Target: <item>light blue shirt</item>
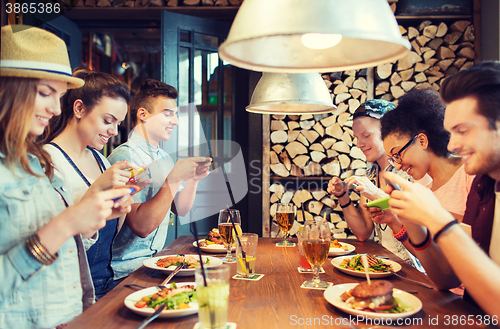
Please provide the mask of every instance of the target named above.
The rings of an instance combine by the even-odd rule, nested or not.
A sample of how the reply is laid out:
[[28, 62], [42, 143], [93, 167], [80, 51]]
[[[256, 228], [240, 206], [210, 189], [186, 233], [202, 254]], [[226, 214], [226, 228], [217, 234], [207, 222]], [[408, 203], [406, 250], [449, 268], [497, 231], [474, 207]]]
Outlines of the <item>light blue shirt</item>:
[[[174, 167], [174, 163], [171, 157], [162, 149], [158, 147], [154, 147], [148, 142], [136, 133], [132, 132], [128, 141], [116, 148], [108, 158], [109, 162], [112, 164], [116, 162], [126, 160], [141, 166], [147, 166], [146, 174], [154, 181], [141, 191], [133, 196], [135, 203], [143, 203], [151, 199], [160, 189], [165, 184], [165, 180]], [[116, 237], [113, 246], [113, 256], [111, 264], [115, 274], [114, 280], [122, 278], [130, 274], [141, 266], [144, 260], [148, 259], [162, 249], [165, 243], [167, 236], [170, 208], [160, 226], [151, 233], [146, 238], [142, 238], [136, 235], [125, 222]]]
[[62, 212], [66, 207], [62, 199], [63, 197], [71, 205], [71, 198], [66, 192], [61, 180], [55, 176], [52, 182], [45, 176], [37, 157], [28, 154], [32, 170], [43, 177], [38, 177], [25, 172], [20, 165], [14, 167], [15, 175], [6, 165], [5, 156], [0, 153], [0, 311], [0, 328], [51, 328], [71, 320], [83, 311], [82, 297], [83, 293], [80, 272], [80, 266], [76, 239], [69, 238], [58, 251], [59, 258], [50, 266], [42, 266], [25, 248], [25, 240], [43, 227], [54, 217]]

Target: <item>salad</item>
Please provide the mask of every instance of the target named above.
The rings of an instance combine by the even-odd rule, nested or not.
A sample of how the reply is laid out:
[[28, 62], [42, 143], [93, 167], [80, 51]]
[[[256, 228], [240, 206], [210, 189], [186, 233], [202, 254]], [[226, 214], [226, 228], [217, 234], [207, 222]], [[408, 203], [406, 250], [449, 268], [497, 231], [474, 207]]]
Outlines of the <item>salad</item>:
[[165, 288], [157, 293], [147, 296], [143, 297], [138, 301], [134, 303], [135, 307], [140, 308], [148, 307], [156, 309], [162, 304], [166, 305], [165, 309], [170, 310], [190, 308], [189, 303], [197, 300], [196, 289], [194, 285], [189, 285], [178, 287], [175, 283], [171, 283], [170, 288]]
[[[367, 255], [367, 258], [369, 266], [368, 271], [371, 272], [378, 273], [387, 272], [393, 269], [390, 264], [383, 263], [382, 261], [374, 256]], [[346, 269], [357, 271], [364, 271], [364, 267], [361, 259], [361, 255], [357, 254], [357, 255], [351, 258], [345, 258], [339, 266]]]

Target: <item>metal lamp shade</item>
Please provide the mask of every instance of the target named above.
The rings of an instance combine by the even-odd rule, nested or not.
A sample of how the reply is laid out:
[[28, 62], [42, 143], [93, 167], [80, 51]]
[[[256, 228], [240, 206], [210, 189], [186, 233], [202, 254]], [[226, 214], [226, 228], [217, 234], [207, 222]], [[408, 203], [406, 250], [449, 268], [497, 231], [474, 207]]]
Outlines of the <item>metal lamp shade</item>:
[[[239, 67], [256, 71], [290, 73], [313, 72], [331, 72], [370, 67], [397, 60], [405, 55], [410, 48], [410, 43], [402, 37], [395, 18], [386, 0], [244, 0], [233, 22], [227, 40], [220, 45], [219, 52], [220, 57]], [[341, 42], [332, 47], [324, 49], [310, 49], [302, 44], [302, 36], [309, 33], [337, 34], [342, 36]]]
[[319, 73], [297, 73], [293, 74], [264, 72], [253, 93], [250, 104], [245, 109], [250, 112], [269, 114], [315, 114], [335, 111], [336, 107], [333, 104], [329, 91]]

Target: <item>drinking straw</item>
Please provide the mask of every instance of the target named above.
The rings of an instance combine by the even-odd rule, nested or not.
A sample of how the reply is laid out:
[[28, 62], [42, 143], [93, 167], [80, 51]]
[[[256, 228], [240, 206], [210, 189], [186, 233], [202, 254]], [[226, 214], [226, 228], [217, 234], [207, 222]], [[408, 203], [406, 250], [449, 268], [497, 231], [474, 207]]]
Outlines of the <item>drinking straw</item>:
[[238, 243], [241, 249], [242, 255], [243, 260], [244, 258], [246, 269], [248, 269], [248, 263], [246, 259], [246, 254], [244, 250], [243, 249], [240, 238], [239, 237], [238, 232], [236, 229], [235, 223], [233, 217], [232, 219], [231, 212], [229, 206], [227, 206], [227, 209], [230, 221], [231, 221]]
[[207, 286], [206, 274], [205, 274], [203, 262], [202, 258], [201, 251], [199, 244], [199, 239], [197, 229], [196, 222], [191, 222], [192, 229], [196, 240], [197, 246], [197, 250], [199, 257], [200, 261], [201, 271], [204, 283], [204, 286]]
[[[197, 243], [197, 251], [199, 256], [200, 262], [201, 271], [203, 279], [204, 285], [205, 287], [209, 286], [207, 284], [206, 274], [204, 270], [204, 267], [202, 258], [201, 254], [201, 250], [199, 246], [199, 239], [197, 229], [196, 222], [191, 222], [191, 227]], [[215, 322], [215, 317], [214, 310], [211, 309], [210, 303], [208, 303], [208, 305], [210, 316], [210, 323], [213, 325]]]

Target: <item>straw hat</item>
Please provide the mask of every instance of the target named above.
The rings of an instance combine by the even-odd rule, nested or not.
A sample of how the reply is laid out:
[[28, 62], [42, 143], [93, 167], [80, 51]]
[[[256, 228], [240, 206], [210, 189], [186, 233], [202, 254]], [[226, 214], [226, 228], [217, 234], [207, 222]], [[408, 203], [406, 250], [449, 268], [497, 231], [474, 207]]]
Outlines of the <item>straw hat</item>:
[[47, 79], [68, 82], [68, 89], [80, 87], [84, 85], [84, 81], [78, 78], [72, 77], [72, 73], [66, 46], [63, 40], [51, 33], [35, 27], [20, 25], [7, 25], [1, 28], [1, 46], [0, 69], [0, 76], [30, 78]]

